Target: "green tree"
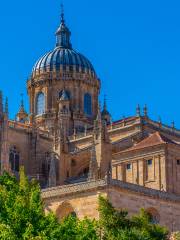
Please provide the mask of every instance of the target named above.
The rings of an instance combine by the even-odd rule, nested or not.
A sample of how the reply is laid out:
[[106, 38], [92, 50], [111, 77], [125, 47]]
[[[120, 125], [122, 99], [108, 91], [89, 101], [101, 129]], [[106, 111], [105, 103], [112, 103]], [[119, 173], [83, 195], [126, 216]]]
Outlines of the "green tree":
[[75, 217], [69, 216], [59, 223], [59, 222], [53, 213], [45, 215], [44, 211], [44, 207], [41, 198], [41, 191], [39, 186], [37, 182], [33, 180], [29, 182], [25, 175], [23, 167], [20, 171], [20, 179], [18, 183], [17, 179], [13, 176], [9, 175], [8, 173], [4, 173], [0, 178], [0, 239], [5, 240], [74, 240], [94, 240], [98, 239], [96, 232], [95, 222], [88, 219], [85, 219], [81, 221]]
[[105, 239], [112, 240], [137, 240], [163, 240], [167, 239], [167, 235], [168, 233], [167, 229], [157, 224], [153, 224], [152, 225], [150, 216], [143, 209], [141, 210], [139, 215], [131, 217], [132, 218], [128, 217], [128, 212], [124, 210], [118, 211], [117, 211], [107, 199], [100, 196], [99, 199], [99, 205], [100, 221], [99, 219], [100, 227], [100, 234], [102, 239], [107, 240]]
[[180, 240], [180, 232], [175, 232], [173, 235], [174, 239], [176, 240]]
[[14, 177], [5, 172], [0, 178], [0, 239], [5, 240], [103, 240], [150, 240], [162, 240], [166, 239], [167, 233], [166, 229], [158, 225], [151, 224], [149, 215], [143, 210], [141, 210], [140, 214], [130, 218], [127, 211], [117, 211], [107, 199], [100, 196], [99, 201], [99, 207], [100, 219], [97, 221], [86, 218], [81, 220], [73, 216], [69, 216], [59, 222], [53, 213], [45, 214], [43, 203], [41, 199], [41, 191], [37, 182], [33, 180], [29, 182], [25, 175], [23, 167], [21, 168], [19, 181]]

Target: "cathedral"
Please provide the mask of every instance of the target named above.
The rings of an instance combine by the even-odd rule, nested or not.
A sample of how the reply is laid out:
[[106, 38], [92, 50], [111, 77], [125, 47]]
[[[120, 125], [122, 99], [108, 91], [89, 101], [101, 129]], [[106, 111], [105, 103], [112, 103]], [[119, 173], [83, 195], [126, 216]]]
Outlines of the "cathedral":
[[167, 226], [171, 232], [180, 230], [180, 131], [175, 128], [174, 124], [170, 126], [165, 125], [160, 121], [149, 119], [147, 105], [142, 110], [138, 104], [135, 115], [113, 122], [105, 100], [102, 108], [98, 100], [101, 88], [101, 83], [92, 64], [85, 56], [73, 49], [71, 42], [71, 33], [66, 24], [62, 10], [60, 25], [56, 32], [56, 41], [55, 48], [43, 56], [35, 63], [30, 76], [26, 84], [30, 102], [30, 109], [28, 115], [22, 101], [15, 120], [9, 119], [7, 98], [4, 102], [2, 91], [0, 94], [0, 172], [9, 171], [18, 177], [20, 166], [24, 166], [28, 179], [36, 178], [42, 187], [42, 198], [44, 202], [46, 211], [53, 211], [60, 219], [69, 214], [75, 214], [80, 218], [87, 217], [98, 218], [98, 198], [99, 194], [106, 196], [117, 209], [127, 209], [130, 215], [138, 213], [142, 207], [152, 216], [152, 222]]

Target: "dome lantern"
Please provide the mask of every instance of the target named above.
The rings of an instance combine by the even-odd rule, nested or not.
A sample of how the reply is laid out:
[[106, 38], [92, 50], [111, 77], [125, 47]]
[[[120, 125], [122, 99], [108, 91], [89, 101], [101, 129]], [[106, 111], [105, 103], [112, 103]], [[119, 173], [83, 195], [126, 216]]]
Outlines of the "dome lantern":
[[72, 47], [71, 42], [70, 44], [70, 39], [71, 33], [68, 28], [65, 24], [64, 16], [64, 12], [63, 5], [61, 5], [61, 22], [59, 27], [56, 32], [56, 47], [68, 48], [71, 49]]

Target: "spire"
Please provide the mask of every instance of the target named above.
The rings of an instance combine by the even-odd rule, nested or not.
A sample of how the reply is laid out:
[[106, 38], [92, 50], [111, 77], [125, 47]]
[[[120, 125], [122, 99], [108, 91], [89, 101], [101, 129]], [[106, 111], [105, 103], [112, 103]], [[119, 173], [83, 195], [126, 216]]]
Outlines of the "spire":
[[162, 121], [160, 115], [158, 118], [159, 127], [163, 126], [162, 125]]
[[50, 163], [49, 177], [48, 181], [49, 183], [49, 187], [55, 187], [56, 185], [56, 168], [55, 155], [52, 153], [51, 152]]
[[148, 109], [146, 103], [143, 109], [144, 115], [146, 118], [148, 114]]
[[28, 115], [24, 108], [24, 105], [23, 94], [21, 94], [21, 99], [19, 111], [16, 115], [16, 119], [18, 122], [25, 123], [27, 120]]
[[102, 120], [106, 122], [108, 124], [110, 124], [111, 119], [111, 115], [107, 109], [106, 96], [105, 94], [104, 96], [104, 101], [103, 110], [101, 114], [102, 118]]
[[138, 104], [136, 108], [136, 113], [137, 117], [140, 117], [141, 113], [140, 105]]
[[61, 6], [61, 22], [59, 27], [56, 32], [56, 47], [68, 48], [71, 49], [72, 47], [70, 41], [71, 32], [69, 30], [65, 23], [64, 14], [64, 8], [62, 3]]
[[5, 105], [5, 112], [8, 116], [9, 111], [8, 108], [8, 98], [6, 96]]
[[96, 118], [96, 123], [101, 125], [101, 105], [99, 101], [98, 106], [98, 110]]
[[21, 101], [20, 108], [20, 112], [25, 112], [24, 108], [24, 104], [23, 95], [21, 92]]
[[89, 181], [94, 180], [96, 180], [98, 177], [98, 166], [96, 156], [96, 151], [95, 144], [94, 141], [92, 146], [91, 153], [91, 157], [89, 165], [89, 172], [88, 179]]
[[106, 111], [107, 109], [106, 94], [105, 96], [104, 94], [104, 101], [103, 110]]
[[1, 89], [0, 92], [0, 114], [3, 113], [3, 97]]
[[61, 4], [61, 23], [65, 24], [63, 23], [65, 23], [64, 16], [64, 6], [65, 5]]

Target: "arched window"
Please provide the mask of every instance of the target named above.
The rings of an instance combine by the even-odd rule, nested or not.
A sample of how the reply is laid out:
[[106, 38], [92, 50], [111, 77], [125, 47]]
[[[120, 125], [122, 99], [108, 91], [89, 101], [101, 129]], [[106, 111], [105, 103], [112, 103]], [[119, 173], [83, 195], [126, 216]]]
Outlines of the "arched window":
[[84, 112], [85, 114], [90, 116], [91, 114], [92, 116], [92, 98], [90, 94], [88, 93], [87, 92], [84, 96]]
[[20, 157], [19, 153], [16, 148], [15, 146], [10, 149], [9, 157], [9, 161], [11, 169], [13, 172], [19, 172], [19, 167]]
[[41, 93], [38, 93], [36, 101], [36, 114], [38, 115], [42, 115], [44, 113], [45, 109], [45, 98], [44, 93], [40, 92]]

